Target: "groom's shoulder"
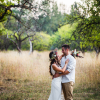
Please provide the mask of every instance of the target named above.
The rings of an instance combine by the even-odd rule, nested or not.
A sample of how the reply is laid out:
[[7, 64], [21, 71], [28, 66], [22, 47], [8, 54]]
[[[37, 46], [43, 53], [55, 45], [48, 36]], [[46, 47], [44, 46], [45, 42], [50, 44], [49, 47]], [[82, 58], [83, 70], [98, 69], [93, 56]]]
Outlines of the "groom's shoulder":
[[69, 54], [67, 57], [68, 58], [75, 58], [73, 56]]
[[71, 55], [69, 55], [68, 58], [72, 59], [73, 60], [77, 60]]

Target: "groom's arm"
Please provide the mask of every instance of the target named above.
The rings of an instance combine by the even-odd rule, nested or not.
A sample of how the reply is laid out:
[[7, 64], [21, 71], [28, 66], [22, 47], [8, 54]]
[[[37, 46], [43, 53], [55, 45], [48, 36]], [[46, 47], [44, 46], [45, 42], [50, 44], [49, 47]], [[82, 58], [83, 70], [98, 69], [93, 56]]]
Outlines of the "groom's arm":
[[66, 75], [70, 73], [75, 67], [75, 62], [71, 62], [68, 67], [66, 71], [60, 75]]
[[59, 73], [59, 76], [66, 75], [70, 73], [67, 69], [64, 73]]
[[64, 73], [57, 73], [52, 77], [55, 78], [56, 78], [60, 76], [69, 74], [70, 72], [66, 70]]
[[66, 71], [62, 73], [58, 73], [54, 75], [55, 78], [60, 76], [69, 74], [75, 67], [75, 62], [70, 62], [70, 65], [69, 63], [68, 67]]
[[56, 78], [60, 76], [69, 74], [70, 73], [67, 69], [64, 73], [57, 73], [52, 77], [55, 78]]

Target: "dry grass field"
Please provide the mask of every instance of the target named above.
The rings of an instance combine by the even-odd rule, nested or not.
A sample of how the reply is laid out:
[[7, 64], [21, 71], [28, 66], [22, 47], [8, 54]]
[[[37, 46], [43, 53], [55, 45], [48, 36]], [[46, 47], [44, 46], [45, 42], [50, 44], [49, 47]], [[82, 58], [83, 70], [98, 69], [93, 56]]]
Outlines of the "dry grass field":
[[[22, 51], [22, 53], [20, 54], [16, 51], [6, 51], [8, 52], [3, 51], [5, 52], [0, 52], [0, 100], [48, 100], [49, 94], [50, 94], [51, 82], [52, 79], [49, 73], [49, 58], [48, 56], [50, 51], [46, 51], [42, 52], [34, 51], [30, 56], [28, 51]], [[77, 65], [76, 68], [76, 82], [74, 88], [74, 100], [100, 100], [100, 55], [98, 59], [96, 59], [95, 54], [95, 52], [89, 53], [89, 52], [85, 54], [84, 58], [76, 58]], [[61, 52], [59, 49], [59, 54], [61, 54]]]

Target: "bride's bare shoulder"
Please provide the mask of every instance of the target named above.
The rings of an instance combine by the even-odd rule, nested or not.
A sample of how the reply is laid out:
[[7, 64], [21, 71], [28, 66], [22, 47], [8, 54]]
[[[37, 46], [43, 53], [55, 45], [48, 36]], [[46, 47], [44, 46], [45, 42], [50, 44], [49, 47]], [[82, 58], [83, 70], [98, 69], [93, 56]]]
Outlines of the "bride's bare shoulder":
[[52, 64], [52, 67], [58, 66], [56, 64]]

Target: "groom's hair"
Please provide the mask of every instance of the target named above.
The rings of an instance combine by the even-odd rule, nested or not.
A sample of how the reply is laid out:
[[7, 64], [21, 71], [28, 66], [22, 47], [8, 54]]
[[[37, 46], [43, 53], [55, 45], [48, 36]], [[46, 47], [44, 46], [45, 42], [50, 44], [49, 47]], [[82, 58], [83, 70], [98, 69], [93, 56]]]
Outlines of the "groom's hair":
[[65, 50], [68, 49], [70, 50], [70, 46], [67, 44], [63, 44], [62, 47], [64, 47]]

